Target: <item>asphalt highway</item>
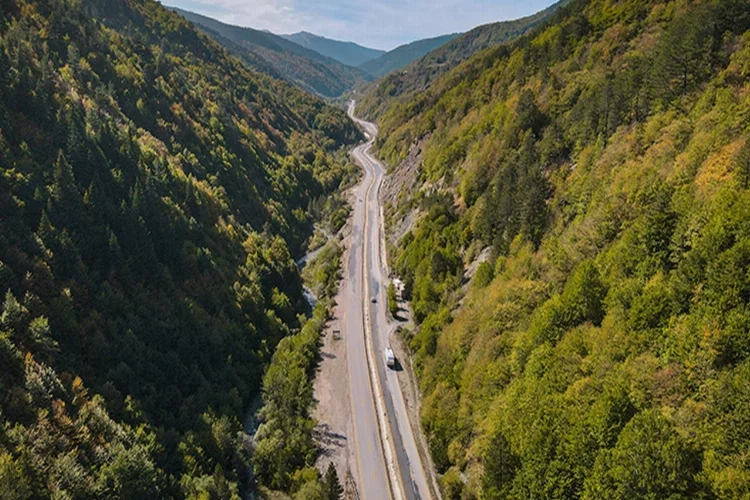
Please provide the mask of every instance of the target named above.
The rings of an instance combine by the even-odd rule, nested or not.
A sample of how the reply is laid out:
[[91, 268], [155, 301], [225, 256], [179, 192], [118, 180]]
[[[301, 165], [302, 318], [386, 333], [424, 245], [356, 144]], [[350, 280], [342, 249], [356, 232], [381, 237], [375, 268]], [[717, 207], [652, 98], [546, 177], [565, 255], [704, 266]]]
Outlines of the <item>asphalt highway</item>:
[[357, 190], [354, 211], [354, 221], [350, 257], [346, 271], [346, 296], [345, 319], [352, 406], [360, 495], [365, 500], [395, 499], [426, 500], [431, 498], [426, 478], [395, 371], [385, 366], [384, 351], [389, 344], [394, 328], [388, 321], [386, 291], [389, 281], [386, 264], [380, 193], [385, 171], [370, 150], [377, 134], [376, 125], [354, 117], [355, 102], [351, 101], [348, 114], [364, 129], [368, 137], [368, 142], [355, 148], [351, 155], [365, 170], [365, 178]]

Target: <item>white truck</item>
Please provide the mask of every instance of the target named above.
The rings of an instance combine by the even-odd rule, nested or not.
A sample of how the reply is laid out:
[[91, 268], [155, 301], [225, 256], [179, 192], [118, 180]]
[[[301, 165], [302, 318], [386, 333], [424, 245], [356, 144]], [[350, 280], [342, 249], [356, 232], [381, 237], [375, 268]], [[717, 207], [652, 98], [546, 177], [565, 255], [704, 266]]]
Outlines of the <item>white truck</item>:
[[395, 366], [396, 359], [393, 351], [390, 347], [386, 347], [384, 354], [387, 367], [392, 368]]

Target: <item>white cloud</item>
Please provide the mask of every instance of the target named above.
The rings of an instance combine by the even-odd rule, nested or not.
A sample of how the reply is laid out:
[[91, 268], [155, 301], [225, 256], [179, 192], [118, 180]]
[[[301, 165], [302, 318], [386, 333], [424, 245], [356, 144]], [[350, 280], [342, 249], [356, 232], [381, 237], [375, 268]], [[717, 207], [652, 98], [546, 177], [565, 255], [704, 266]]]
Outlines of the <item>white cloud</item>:
[[290, 33], [304, 30], [332, 38], [343, 40], [351, 40], [364, 45], [386, 49], [414, 40], [460, 31], [466, 31], [478, 25], [503, 20], [513, 19], [534, 13], [550, 5], [555, 0], [528, 0], [521, 2], [510, 0], [348, 0], [166, 0], [169, 4], [212, 17], [228, 23], [260, 29], [267, 29], [276, 33]]

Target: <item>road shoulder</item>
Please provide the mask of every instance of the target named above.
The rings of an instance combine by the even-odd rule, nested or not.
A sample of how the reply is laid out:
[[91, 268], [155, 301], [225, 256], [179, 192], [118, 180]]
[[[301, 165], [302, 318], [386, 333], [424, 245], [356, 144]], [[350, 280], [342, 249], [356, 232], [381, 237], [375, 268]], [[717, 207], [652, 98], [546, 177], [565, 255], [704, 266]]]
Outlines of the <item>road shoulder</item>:
[[[321, 339], [321, 357], [314, 380], [313, 393], [316, 404], [312, 414], [317, 423], [314, 433], [320, 454], [316, 464], [319, 471], [325, 471], [330, 463], [334, 464], [341, 481], [345, 486], [346, 498], [358, 498], [354, 478], [357, 474], [354, 441], [355, 437], [351, 417], [350, 388], [346, 340], [339, 334], [333, 333], [345, 331], [343, 312], [344, 296], [346, 290], [342, 280], [337, 296], [332, 318], [327, 326]], [[351, 217], [340, 233], [343, 249], [341, 273], [343, 277], [351, 249], [352, 220]], [[350, 190], [348, 198], [352, 206], [356, 199], [354, 190]]]

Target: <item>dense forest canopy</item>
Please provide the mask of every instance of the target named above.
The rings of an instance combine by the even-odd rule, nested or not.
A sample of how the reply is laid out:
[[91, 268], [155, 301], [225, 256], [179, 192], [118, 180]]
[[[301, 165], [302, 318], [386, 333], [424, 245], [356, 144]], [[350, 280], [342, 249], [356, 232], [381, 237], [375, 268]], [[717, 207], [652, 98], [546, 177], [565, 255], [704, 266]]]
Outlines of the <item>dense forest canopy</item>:
[[[421, 415], [446, 498], [604, 498], [747, 498], [750, 493], [750, 179], [750, 3], [736, 0], [576, 0], [526, 37], [476, 55], [434, 82], [426, 92], [401, 98], [382, 119], [377, 147], [398, 173], [400, 160], [420, 152], [418, 187], [405, 186], [400, 202], [389, 207], [392, 228], [408, 232], [394, 246], [394, 268], [404, 280], [419, 326], [411, 340], [424, 397]], [[487, 255], [468, 284], [466, 270]], [[397, 225], [419, 217], [413, 229]]]
[[361, 137], [344, 113], [293, 87], [247, 68], [180, 17], [151, 0], [0, 0], [0, 353], [0, 498], [235, 498], [249, 480], [248, 444], [239, 424], [280, 340], [300, 329], [307, 309], [295, 261], [312, 231], [311, 207], [340, 188], [355, 172], [339, 149]]

